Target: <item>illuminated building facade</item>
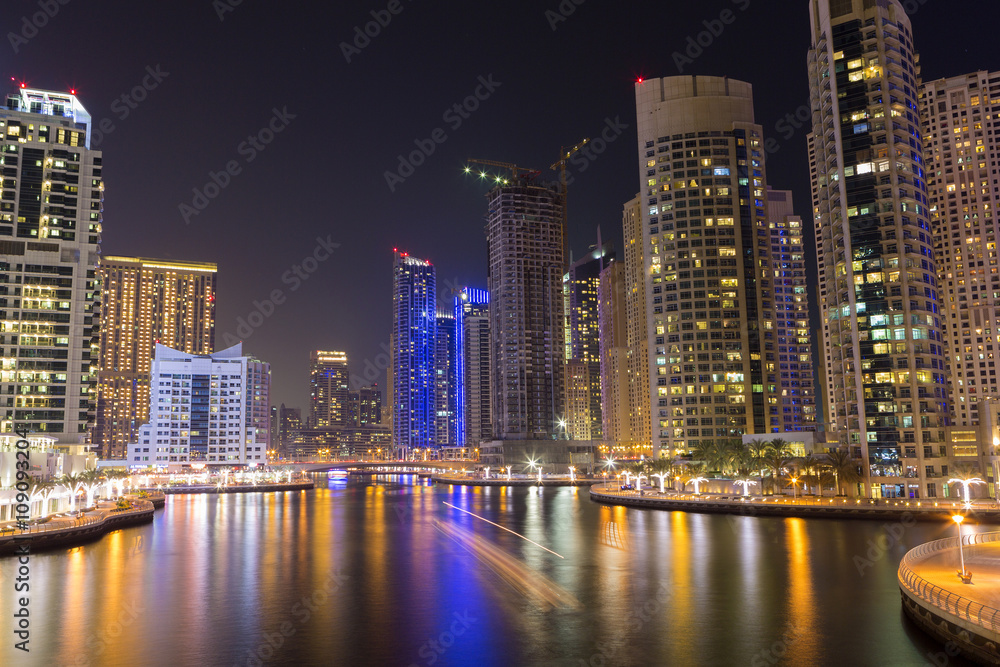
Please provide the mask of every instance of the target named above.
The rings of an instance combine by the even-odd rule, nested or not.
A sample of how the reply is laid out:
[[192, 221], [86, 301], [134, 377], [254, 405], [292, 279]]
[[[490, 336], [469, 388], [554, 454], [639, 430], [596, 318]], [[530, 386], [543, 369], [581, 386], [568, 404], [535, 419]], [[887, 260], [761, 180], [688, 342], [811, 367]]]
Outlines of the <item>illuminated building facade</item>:
[[254, 451], [262, 451], [266, 453], [271, 449], [272, 441], [271, 437], [269, 392], [271, 375], [269, 363], [261, 361], [251, 356], [247, 359], [246, 401], [248, 408], [247, 425], [254, 429]]
[[366, 387], [362, 387], [357, 390], [352, 390], [350, 394], [349, 413], [348, 424], [355, 426], [365, 426], [380, 425], [382, 421], [382, 396], [381, 389], [376, 384]]
[[877, 497], [926, 497], [930, 492], [927, 469], [942, 452], [949, 415], [943, 325], [933, 238], [929, 220], [918, 99], [918, 70], [909, 18], [899, 0], [812, 0], [809, 67], [814, 126], [809, 138], [823, 339], [826, 431], [868, 463], [863, 467], [865, 495]]
[[211, 354], [191, 354], [156, 344], [151, 372], [151, 401], [149, 421], [140, 427], [137, 441], [128, 447], [127, 464], [134, 468], [156, 467], [177, 470], [191, 466], [216, 465], [264, 465], [266, 461], [266, 446], [258, 440], [253, 420], [255, 394], [250, 386], [251, 374], [247, 366], [255, 363], [242, 354], [242, 344]]
[[456, 319], [454, 313], [438, 312], [436, 317], [435, 370], [435, 415], [436, 421], [435, 432], [436, 436], [435, 441], [436, 446], [457, 446], [459, 436], [457, 416], [458, 411], [457, 360], [457, 344]]
[[57, 439], [55, 445], [84, 445], [94, 424], [96, 402], [98, 313], [98, 265], [104, 189], [101, 152], [90, 148], [91, 118], [75, 95], [23, 88], [8, 96], [0, 113], [0, 164], [4, 165], [0, 191], [0, 433], [10, 433], [14, 426]]
[[465, 288], [455, 300], [456, 336], [456, 346], [457, 350], [455, 372], [457, 395], [456, 425], [457, 443], [459, 447], [476, 447], [482, 442], [490, 440], [492, 436], [492, 424], [490, 416], [491, 379], [490, 366], [489, 295], [486, 289]]
[[563, 288], [565, 355], [566, 362], [565, 383], [566, 407], [565, 411], [566, 437], [579, 440], [601, 440], [603, 431], [601, 397], [600, 351], [598, 305], [598, 289], [600, 274], [604, 267], [615, 258], [610, 241], [572, 264], [563, 278]]
[[530, 177], [520, 176], [503, 185], [496, 186], [487, 195], [488, 286], [490, 295], [491, 374], [493, 436], [500, 440], [550, 439], [564, 436], [558, 422], [564, 418], [564, 323], [562, 279], [566, 271], [566, 235], [564, 215], [565, 201], [560, 186], [535, 183]]
[[636, 83], [646, 286], [646, 313], [650, 340], [649, 373], [653, 414], [651, 422], [653, 448], [667, 456], [724, 439], [738, 438], [747, 433], [768, 433], [778, 409], [774, 397], [780, 394], [776, 335], [769, 317], [772, 313], [773, 278], [765, 268], [771, 266], [762, 128], [755, 123], [751, 85], [727, 78], [679, 76]]
[[[625, 454], [651, 455], [651, 405], [648, 322], [646, 316], [647, 268], [645, 257], [644, 223], [641, 195], [637, 195], [634, 199], [626, 203], [623, 210], [624, 266], [624, 285], [626, 341], [628, 352], [628, 396], [629, 440], [617, 439], [618, 443], [627, 442]], [[605, 435], [606, 442], [612, 440]]]
[[625, 265], [621, 262], [612, 262], [600, 275], [598, 295], [598, 310], [600, 353], [600, 392], [602, 404], [602, 429], [605, 451], [605, 455], [624, 455], [623, 447], [634, 440], [629, 409], [629, 349], [627, 344], [625, 291], [626, 279]]
[[393, 336], [392, 340], [393, 388], [393, 442], [400, 456], [407, 457], [416, 449], [430, 448], [436, 446], [436, 351], [437, 347], [436, 326], [436, 280], [435, 269], [429, 261], [419, 260], [397, 250], [394, 254], [393, 281]]
[[957, 426], [976, 425], [979, 413], [976, 404], [986, 398], [1000, 395], [995, 364], [1000, 355], [1000, 272], [998, 268], [997, 239], [1000, 228], [997, 217], [1000, 193], [996, 175], [1000, 169], [999, 145], [1000, 117], [996, 112], [1000, 101], [1000, 72], [980, 72], [926, 83], [921, 88], [920, 97], [931, 223], [934, 234], [945, 328], [948, 385], [951, 391], [949, 404], [953, 423]]
[[282, 456], [286, 457], [290, 456], [292, 443], [299, 432], [303, 427], [301, 412], [301, 408], [290, 408], [281, 403], [278, 413], [277, 445]]
[[781, 433], [816, 430], [816, 412], [811, 337], [809, 319], [809, 302], [803, 240], [803, 222], [794, 212], [792, 192], [767, 189], [768, 214], [767, 229], [770, 247], [769, 266], [765, 267], [764, 278], [772, 281], [773, 293], [770, 300], [763, 301], [765, 337], [765, 348], [767, 348], [767, 333], [773, 332], [773, 346], [777, 353], [777, 359], [765, 362], [765, 371], [768, 383], [776, 383], [778, 388], [769, 398], [773, 405], [768, 418], [768, 431]]
[[106, 256], [101, 259], [98, 271], [101, 287], [100, 314], [101, 327], [98, 352], [98, 395], [96, 424], [92, 436], [93, 449], [104, 459], [123, 459], [128, 444], [136, 441], [138, 427], [149, 419], [150, 375], [154, 346], [158, 343], [189, 353], [208, 354], [214, 350], [216, 282], [216, 264], [126, 257]]
[[314, 351], [311, 357], [310, 383], [311, 391], [310, 427], [317, 428], [346, 425], [349, 420], [348, 416], [350, 393], [347, 353], [337, 351]]

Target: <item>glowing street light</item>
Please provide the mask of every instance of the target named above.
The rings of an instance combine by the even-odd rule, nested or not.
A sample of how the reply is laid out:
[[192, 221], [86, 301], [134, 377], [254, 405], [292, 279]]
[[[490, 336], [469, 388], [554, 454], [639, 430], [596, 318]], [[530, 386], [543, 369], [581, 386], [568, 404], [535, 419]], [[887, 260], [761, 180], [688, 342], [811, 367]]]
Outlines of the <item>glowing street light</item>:
[[700, 484], [710, 481], [706, 478], [702, 477], [697, 477], [689, 481], [695, 485], [695, 495], [700, 495]]
[[961, 569], [959, 575], [962, 579], [964, 583], [971, 583], [971, 574], [966, 569], [964, 561], [964, 555], [962, 531], [962, 522], [965, 520], [963, 516], [956, 514], [952, 518], [958, 526], [959, 546]]
[[798, 480], [795, 476], [790, 479], [793, 489], [793, 501], [797, 499], [797, 489], [796, 485]]
[[948, 484], [957, 483], [962, 484], [964, 489], [964, 501], [966, 508], [971, 507], [969, 492], [969, 488], [971, 485], [982, 484], [985, 482], [981, 479], [977, 477], [966, 480], [955, 478], [949, 480]]

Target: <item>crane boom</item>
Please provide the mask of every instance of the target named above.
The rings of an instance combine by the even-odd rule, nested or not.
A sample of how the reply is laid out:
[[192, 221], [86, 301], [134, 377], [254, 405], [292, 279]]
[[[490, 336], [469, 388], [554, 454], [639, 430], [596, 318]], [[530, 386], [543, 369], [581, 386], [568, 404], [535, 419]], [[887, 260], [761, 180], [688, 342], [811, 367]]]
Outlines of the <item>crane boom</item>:
[[480, 164], [493, 167], [510, 170], [515, 179], [525, 176], [531, 179], [535, 178], [541, 174], [540, 170], [519, 167], [519, 166], [512, 163], [482, 159], [474, 159], [470, 158], [466, 162], [476, 164]]

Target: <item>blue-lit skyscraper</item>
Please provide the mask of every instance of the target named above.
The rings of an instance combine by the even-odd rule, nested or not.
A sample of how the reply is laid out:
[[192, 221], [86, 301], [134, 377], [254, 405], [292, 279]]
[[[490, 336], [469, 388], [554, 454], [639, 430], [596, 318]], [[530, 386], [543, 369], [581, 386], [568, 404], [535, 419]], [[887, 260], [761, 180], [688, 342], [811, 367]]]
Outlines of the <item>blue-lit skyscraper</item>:
[[454, 368], [457, 403], [455, 426], [456, 432], [456, 445], [464, 447], [476, 447], [483, 441], [492, 440], [492, 430], [490, 411], [490, 345], [489, 322], [489, 293], [486, 289], [467, 288], [455, 299], [456, 343], [456, 363]]
[[435, 403], [436, 383], [436, 309], [435, 270], [430, 262], [414, 258], [396, 250], [394, 256], [393, 301], [393, 427], [394, 445], [401, 456], [407, 456], [415, 449], [436, 446], [436, 407]]
[[455, 369], [457, 365], [456, 328], [456, 319], [453, 313], [438, 312], [436, 324], [435, 380], [436, 384], [435, 400], [436, 404], [436, 424], [435, 433], [437, 446], [457, 446], [458, 438], [456, 423], [458, 398]]

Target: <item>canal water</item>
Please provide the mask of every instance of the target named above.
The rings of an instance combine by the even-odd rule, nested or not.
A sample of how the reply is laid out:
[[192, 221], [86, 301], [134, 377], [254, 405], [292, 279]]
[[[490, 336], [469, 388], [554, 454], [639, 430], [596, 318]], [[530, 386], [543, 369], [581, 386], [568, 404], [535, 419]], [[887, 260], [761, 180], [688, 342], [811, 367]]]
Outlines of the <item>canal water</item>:
[[[14, 649], [15, 636], [5, 628], [0, 665], [373, 665], [578, 666], [587, 665], [965, 665], [912, 626], [902, 614], [895, 569], [906, 550], [954, 531], [946, 525], [702, 515], [604, 506], [591, 502], [585, 488], [473, 488], [430, 485], [414, 476], [389, 476], [332, 483], [319, 475], [317, 490], [268, 494], [170, 496], [152, 524], [120, 530], [82, 548], [32, 555], [29, 564], [29, 654]], [[16, 560], [0, 559], [0, 629], [14, 626]]]

